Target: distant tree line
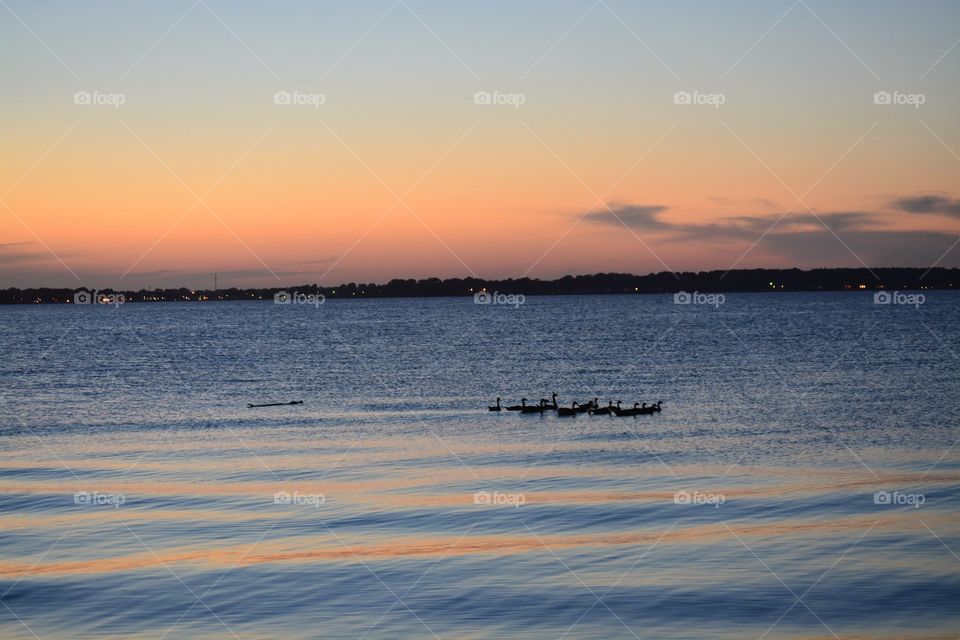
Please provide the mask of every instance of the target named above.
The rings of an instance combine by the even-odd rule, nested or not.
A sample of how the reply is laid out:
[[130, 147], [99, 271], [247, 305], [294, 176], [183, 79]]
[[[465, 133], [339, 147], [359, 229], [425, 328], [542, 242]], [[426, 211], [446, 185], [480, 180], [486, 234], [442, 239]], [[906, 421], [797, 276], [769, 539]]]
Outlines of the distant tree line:
[[480, 291], [530, 295], [559, 295], [669, 293], [681, 291], [718, 292], [809, 291], [954, 289], [960, 287], [960, 268], [877, 268], [873, 269], [828, 268], [811, 270], [789, 269], [744, 269], [728, 271], [684, 272], [664, 272], [641, 275], [610, 273], [562, 277], [553, 281], [527, 278], [496, 280], [465, 278], [394, 279], [384, 284], [366, 283], [351, 283], [327, 287], [312, 284], [284, 287], [205, 290], [194, 290], [185, 288], [141, 290], [43, 288], [27, 289], [10, 288], [0, 291], [0, 304], [85, 303], [98, 296], [111, 301], [122, 296], [123, 302], [181, 301], [226, 301], [273, 300], [276, 294], [321, 294], [328, 298], [448, 297], [474, 295]]

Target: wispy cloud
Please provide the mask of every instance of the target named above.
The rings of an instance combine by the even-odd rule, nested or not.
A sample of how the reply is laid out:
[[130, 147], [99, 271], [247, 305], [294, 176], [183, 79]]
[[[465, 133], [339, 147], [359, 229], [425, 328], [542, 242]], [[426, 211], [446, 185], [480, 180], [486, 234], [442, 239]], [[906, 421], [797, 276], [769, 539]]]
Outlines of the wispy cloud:
[[774, 201], [766, 198], [737, 198], [721, 196], [715, 196], [707, 198], [708, 201], [721, 206], [734, 206], [738, 207], [751, 206], [758, 206], [769, 209], [777, 208], [778, 204]]
[[333, 262], [340, 258], [338, 256], [332, 256], [334, 257], [321, 258], [312, 260], [304, 261], [295, 264], [302, 264], [306, 265], [315, 264], [328, 264]]
[[[183, 271], [165, 269], [159, 270], [136, 272], [131, 272], [130, 278], [137, 279], [151, 278], [161, 280], [172, 280], [195, 277], [212, 278], [214, 271]], [[270, 274], [261, 268], [219, 270], [215, 272], [222, 278], [255, 278]], [[276, 270], [275, 273], [280, 276], [301, 276], [318, 275], [316, 270], [293, 269], [291, 270]]]
[[8, 243], [0, 243], [0, 265], [37, 264], [35, 263], [53, 262], [54, 260], [50, 253], [44, 250], [31, 250], [30, 247], [39, 247], [39, 243], [35, 242], [12, 242]]

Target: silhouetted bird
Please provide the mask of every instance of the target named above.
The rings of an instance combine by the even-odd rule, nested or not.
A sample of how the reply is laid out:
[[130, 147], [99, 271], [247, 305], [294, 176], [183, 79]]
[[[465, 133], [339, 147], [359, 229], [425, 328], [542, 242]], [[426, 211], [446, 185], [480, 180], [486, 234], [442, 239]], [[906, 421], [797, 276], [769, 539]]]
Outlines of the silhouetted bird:
[[590, 400], [585, 403], [578, 405], [585, 410], [595, 409], [599, 406], [597, 402], [598, 398], [595, 397], [593, 400]]
[[541, 399], [541, 403], [543, 403], [547, 409], [551, 409], [555, 410], [558, 409], [557, 398], [557, 394], [553, 392], [552, 397], [552, 401], [548, 401], [545, 399]]
[[557, 411], [557, 416], [572, 416], [580, 412], [578, 403], [574, 400], [570, 408], [564, 407], [559, 407]]
[[541, 400], [540, 404], [536, 405], [524, 406], [521, 411], [523, 413], [543, 413], [546, 408], [545, 401]]
[[613, 410], [613, 404], [612, 400], [609, 402], [607, 407], [600, 408], [594, 409], [590, 411], [591, 415], [608, 415], [612, 414]]
[[522, 397], [520, 405], [515, 405], [507, 406], [506, 409], [508, 411], [522, 411], [526, 404], [527, 399]]

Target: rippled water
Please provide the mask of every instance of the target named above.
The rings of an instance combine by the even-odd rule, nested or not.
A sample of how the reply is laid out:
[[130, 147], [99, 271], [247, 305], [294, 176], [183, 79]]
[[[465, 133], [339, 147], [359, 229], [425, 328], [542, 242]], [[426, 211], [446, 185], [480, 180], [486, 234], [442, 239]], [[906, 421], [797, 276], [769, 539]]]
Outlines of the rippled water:
[[[875, 305], [870, 294], [728, 294], [723, 305], [675, 305], [670, 296], [528, 298], [523, 306], [475, 305], [471, 299], [330, 301], [320, 307], [258, 303], [0, 307], [0, 532], [0, 637], [18, 637], [693, 638], [957, 637], [960, 632], [960, 471], [958, 467], [960, 295], [929, 291], [923, 305]], [[632, 418], [502, 414], [485, 411], [498, 394], [508, 403], [553, 393], [564, 402], [588, 399], [663, 402], [662, 414]], [[246, 403], [293, 400], [304, 405], [248, 409]]]

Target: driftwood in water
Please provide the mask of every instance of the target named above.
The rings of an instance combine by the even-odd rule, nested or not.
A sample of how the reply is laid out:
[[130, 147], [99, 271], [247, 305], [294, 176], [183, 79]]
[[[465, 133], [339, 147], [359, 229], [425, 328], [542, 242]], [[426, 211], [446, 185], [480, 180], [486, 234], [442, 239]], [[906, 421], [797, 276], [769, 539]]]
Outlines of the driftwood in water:
[[248, 408], [267, 407], [275, 406], [279, 406], [296, 405], [303, 404], [303, 400], [299, 401], [294, 401], [277, 403], [255, 404], [248, 404]]

